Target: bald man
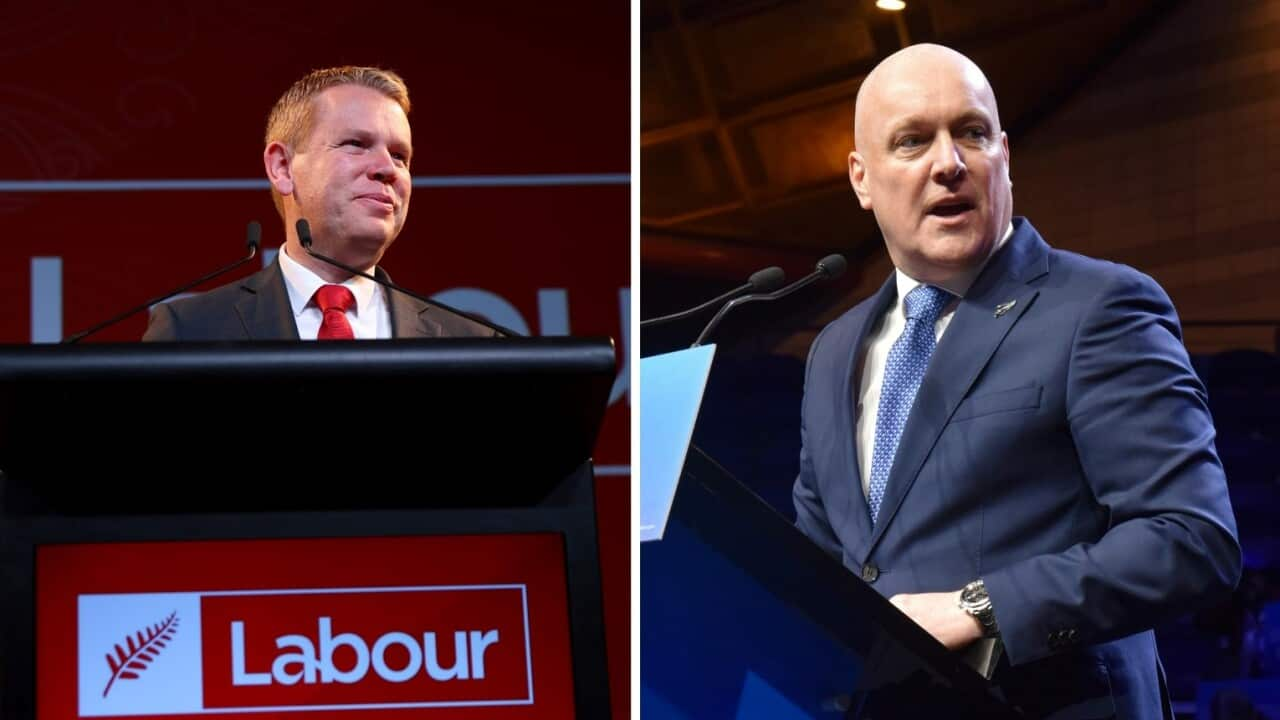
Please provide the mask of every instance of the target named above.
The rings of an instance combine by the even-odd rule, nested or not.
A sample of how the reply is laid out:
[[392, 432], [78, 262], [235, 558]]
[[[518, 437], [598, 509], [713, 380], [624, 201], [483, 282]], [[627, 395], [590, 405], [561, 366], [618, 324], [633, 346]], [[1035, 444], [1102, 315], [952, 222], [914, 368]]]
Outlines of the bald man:
[[1241, 552], [1203, 388], [1191, 368], [1173, 306], [1154, 280], [1130, 268], [1051, 249], [1025, 218], [1013, 216], [1009, 147], [990, 84], [975, 63], [949, 48], [918, 44], [890, 56], [869, 74], [858, 91], [849, 176], [859, 204], [875, 215], [895, 270], [878, 291], [825, 328], [813, 342], [806, 371], [800, 471], [793, 490], [799, 528], [950, 649], [998, 639], [1005, 652], [993, 678], [1008, 700], [1036, 718], [1172, 718], [1152, 626], [1229, 594], [1241, 575]]

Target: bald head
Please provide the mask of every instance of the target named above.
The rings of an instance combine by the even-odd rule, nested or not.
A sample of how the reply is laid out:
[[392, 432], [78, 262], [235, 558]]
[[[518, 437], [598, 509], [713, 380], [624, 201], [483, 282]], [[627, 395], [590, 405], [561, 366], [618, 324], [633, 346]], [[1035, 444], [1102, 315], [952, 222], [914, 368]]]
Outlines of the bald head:
[[940, 284], [972, 272], [986, 260], [1013, 215], [1007, 139], [1001, 127], [993, 91], [983, 72], [970, 59], [946, 47], [924, 44], [906, 48], [885, 59], [866, 77], [858, 93], [855, 111], [855, 149], [849, 156], [849, 178], [862, 207], [873, 212], [895, 266], [919, 282]]
[[934, 44], [918, 44], [899, 50], [883, 60], [866, 76], [858, 91], [855, 103], [854, 134], [855, 147], [861, 147], [869, 130], [868, 124], [883, 114], [885, 104], [892, 101], [895, 94], [917, 91], [921, 84], [943, 82], [952, 83], [957, 82], [967, 87], [988, 106], [997, 131], [1001, 129], [994, 93], [983, 71], [966, 56], [950, 48]]

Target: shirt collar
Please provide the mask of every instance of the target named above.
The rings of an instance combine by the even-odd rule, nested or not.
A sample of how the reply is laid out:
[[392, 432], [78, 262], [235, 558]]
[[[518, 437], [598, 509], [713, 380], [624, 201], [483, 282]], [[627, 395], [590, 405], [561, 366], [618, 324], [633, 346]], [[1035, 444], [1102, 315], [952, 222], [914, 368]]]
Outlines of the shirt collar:
[[[288, 255], [287, 246], [283, 246], [277, 255], [295, 317], [299, 317], [312, 301], [316, 291], [322, 286], [330, 283]], [[376, 283], [358, 275], [354, 275], [340, 284], [351, 290], [356, 302], [354, 313], [358, 318], [362, 309], [368, 307], [376, 288]]]
[[[989, 254], [979, 265], [958, 274], [947, 280], [936, 285], [946, 290], [957, 297], [963, 297], [989, 261], [1008, 241], [1014, 232], [1013, 225], [1011, 221], [1002, 237], [993, 246]], [[903, 298], [912, 290], [923, 283], [910, 277], [900, 269], [895, 269], [896, 286], [899, 298]]]

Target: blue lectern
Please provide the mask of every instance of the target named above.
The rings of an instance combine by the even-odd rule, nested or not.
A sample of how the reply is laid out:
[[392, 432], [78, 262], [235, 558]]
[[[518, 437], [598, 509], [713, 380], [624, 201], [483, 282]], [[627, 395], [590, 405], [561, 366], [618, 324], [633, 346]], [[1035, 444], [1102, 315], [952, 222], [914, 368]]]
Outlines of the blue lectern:
[[713, 354], [704, 347], [641, 360], [641, 412], [642, 522], [651, 525], [641, 548], [641, 715], [647, 720], [798, 720], [812, 718], [1017, 718], [1021, 715], [1001, 702], [987, 681], [825, 552], [689, 441]]

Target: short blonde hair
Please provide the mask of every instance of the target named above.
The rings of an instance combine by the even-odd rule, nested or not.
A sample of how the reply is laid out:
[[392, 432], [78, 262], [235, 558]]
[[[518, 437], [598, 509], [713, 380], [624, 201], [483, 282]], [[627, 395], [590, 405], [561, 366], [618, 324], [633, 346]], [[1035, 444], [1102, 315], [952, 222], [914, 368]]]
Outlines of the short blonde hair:
[[[264, 146], [278, 141], [291, 149], [297, 148], [312, 132], [314, 120], [314, 97], [329, 88], [341, 85], [354, 85], [366, 87], [380, 92], [397, 103], [407, 116], [411, 106], [407, 86], [402, 77], [393, 71], [364, 66], [341, 66], [314, 70], [294, 83], [276, 102], [269, 115], [266, 128]], [[282, 197], [273, 187], [271, 191], [274, 203], [279, 214], [284, 217]]]

